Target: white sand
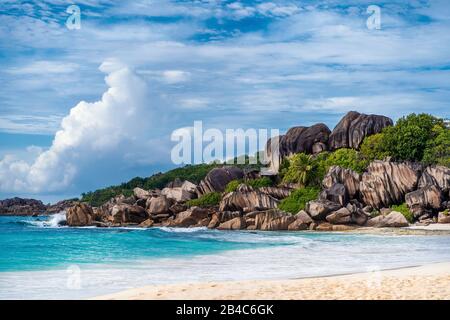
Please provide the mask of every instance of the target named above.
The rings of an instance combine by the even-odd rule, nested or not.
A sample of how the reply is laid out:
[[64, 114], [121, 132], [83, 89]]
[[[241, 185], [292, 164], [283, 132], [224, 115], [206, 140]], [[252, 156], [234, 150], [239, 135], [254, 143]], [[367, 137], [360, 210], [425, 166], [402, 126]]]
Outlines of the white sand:
[[285, 280], [272, 280], [228, 282], [188, 283], [183, 284], [152, 286], [133, 289], [113, 294], [98, 297], [94, 299], [227, 299], [231, 300], [250, 299], [347, 299], [450, 299], [450, 262], [393, 270], [326, 277]]

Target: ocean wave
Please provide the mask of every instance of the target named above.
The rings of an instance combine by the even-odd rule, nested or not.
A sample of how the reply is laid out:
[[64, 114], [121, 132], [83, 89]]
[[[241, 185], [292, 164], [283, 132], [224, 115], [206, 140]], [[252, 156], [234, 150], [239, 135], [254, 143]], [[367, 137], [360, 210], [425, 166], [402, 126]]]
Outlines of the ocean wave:
[[169, 227], [155, 227], [155, 229], [170, 233], [192, 233], [196, 232], [210, 230], [206, 227], [193, 227], [189, 228]]
[[59, 212], [61, 213], [54, 214], [48, 217], [48, 220], [23, 220], [19, 222], [37, 227], [46, 228], [54, 228], [67, 227], [66, 222], [66, 216], [65, 212]]

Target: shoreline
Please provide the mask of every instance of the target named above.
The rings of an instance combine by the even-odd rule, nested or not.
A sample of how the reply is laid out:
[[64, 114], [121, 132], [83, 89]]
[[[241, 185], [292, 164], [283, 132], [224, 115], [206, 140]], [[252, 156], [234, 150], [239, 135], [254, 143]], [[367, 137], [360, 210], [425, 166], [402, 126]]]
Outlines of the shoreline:
[[267, 300], [275, 299], [286, 300], [297, 300], [310, 299], [314, 300], [331, 299], [389, 299], [450, 300], [450, 261], [416, 266], [404, 267], [370, 272], [299, 278], [276, 280], [253, 280], [191, 283], [182, 283], [166, 285], [146, 286], [90, 298], [94, 300], [157, 300], [161, 299], [176, 300], [244, 300], [248, 299]]

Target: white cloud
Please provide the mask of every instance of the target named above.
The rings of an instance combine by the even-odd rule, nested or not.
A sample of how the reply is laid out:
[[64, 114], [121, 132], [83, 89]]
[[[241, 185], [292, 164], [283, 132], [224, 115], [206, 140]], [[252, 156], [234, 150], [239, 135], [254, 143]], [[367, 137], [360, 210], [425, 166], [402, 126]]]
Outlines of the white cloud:
[[79, 64], [57, 61], [51, 61], [43, 60], [41, 61], [36, 61], [30, 64], [24, 66], [18, 67], [14, 67], [7, 70], [8, 73], [20, 75], [29, 74], [41, 75], [50, 74], [60, 74], [71, 73], [75, 72], [79, 68]]
[[101, 100], [91, 103], [82, 101], [72, 108], [67, 116], [62, 119], [60, 130], [56, 133], [50, 149], [43, 151], [31, 147], [28, 152], [38, 154], [33, 161], [28, 162], [11, 155], [5, 156], [0, 162], [0, 191], [32, 192], [57, 191], [70, 187], [83, 170], [99, 170], [107, 163], [118, 163], [118, 167], [130, 165], [133, 161], [140, 162], [144, 159], [150, 162], [159, 156], [151, 152], [153, 146], [161, 143], [155, 133], [161, 134], [160, 127], [164, 125], [161, 110], [156, 110], [149, 99], [147, 84], [128, 68], [109, 61], [101, 66], [100, 70], [109, 72], [105, 80], [109, 88], [103, 95]]
[[167, 70], [162, 72], [162, 75], [163, 81], [169, 84], [174, 84], [188, 81], [191, 75], [190, 73], [185, 71], [179, 70]]

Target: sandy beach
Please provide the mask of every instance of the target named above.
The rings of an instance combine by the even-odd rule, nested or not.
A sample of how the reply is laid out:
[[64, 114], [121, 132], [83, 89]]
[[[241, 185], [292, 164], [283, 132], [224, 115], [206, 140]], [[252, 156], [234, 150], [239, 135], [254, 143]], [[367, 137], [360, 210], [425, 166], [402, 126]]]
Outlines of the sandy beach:
[[134, 300], [147, 299], [227, 299], [231, 300], [248, 299], [281, 299], [285, 300], [294, 299], [388, 299], [450, 299], [450, 262], [421, 266], [381, 271], [324, 277], [284, 280], [192, 283], [156, 286], [148, 286], [94, 298], [95, 299], [115, 299], [119, 300], [126, 299]]

